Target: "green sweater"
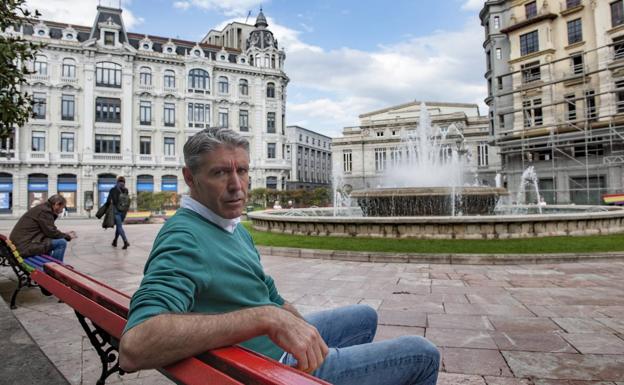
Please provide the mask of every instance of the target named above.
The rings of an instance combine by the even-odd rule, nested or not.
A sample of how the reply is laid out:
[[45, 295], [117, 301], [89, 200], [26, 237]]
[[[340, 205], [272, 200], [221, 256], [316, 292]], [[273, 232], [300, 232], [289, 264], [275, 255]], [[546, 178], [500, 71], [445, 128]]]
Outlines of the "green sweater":
[[[144, 270], [144, 277], [138, 290], [132, 297], [126, 331], [151, 317], [164, 313], [195, 313], [218, 314], [248, 308], [266, 305], [282, 306], [284, 301], [278, 293], [272, 278], [264, 274], [259, 255], [248, 232], [239, 224], [232, 235], [190, 209], [181, 208], [163, 227], [157, 236]], [[266, 336], [260, 336], [241, 343], [244, 347], [278, 360], [284, 352]]]

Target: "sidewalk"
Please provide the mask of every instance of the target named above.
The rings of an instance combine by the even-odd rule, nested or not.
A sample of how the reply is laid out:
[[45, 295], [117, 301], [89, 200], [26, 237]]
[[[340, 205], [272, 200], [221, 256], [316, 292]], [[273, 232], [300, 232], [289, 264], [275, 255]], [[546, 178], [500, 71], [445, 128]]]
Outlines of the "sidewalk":
[[[366, 303], [378, 310], [380, 322], [377, 340], [408, 334], [424, 335], [439, 346], [443, 356], [439, 385], [624, 385], [624, 262], [608, 262], [508, 265], [456, 265], [355, 262], [292, 258], [263, 255], [263, 263], [285, 298], [292, 302], [304, 313], [354, 303]], [[28, 289], [19, 295], [16, 316], [71, 384], [93, 384], [99, 375], [99, 362], [69, 307], [39, 293], [38, 289]], [[77, 269], [127, 293], [133, 293], [140, 283], [143, 266], [160, 225], [139, 225], [126, 227], [132, 247], [127, 250], [110, 247], [114, 232], [102, 230], [98, 221], [64, 220], [58, 225], [63, 229], [78, 231], [79, 238], [71, 243], [65, 260]], [[139, 384], [164, 384], [169, 382], [154, 370], [113, 378], [108, 383]], [[0, 268], [0, 294], [7, 301], [13, 288], [14, 278], [9, 268]], [[0, 220], [0, 233], [7, 233], [13, 223]]]

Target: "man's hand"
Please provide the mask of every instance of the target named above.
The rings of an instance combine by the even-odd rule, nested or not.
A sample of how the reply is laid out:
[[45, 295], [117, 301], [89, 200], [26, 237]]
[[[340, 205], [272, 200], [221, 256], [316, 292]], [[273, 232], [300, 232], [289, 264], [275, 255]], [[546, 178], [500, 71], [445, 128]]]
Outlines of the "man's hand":
[[315, 327], [288, 311], [274, 307], [270, 316], [270, 326], [267, 334], [271, 340], [286, 351], [294, 356], [297, 361], [297, 369], [310, 373], [319, 368], [330, 351]]
[[77, 235], [75, 231], [69, 231], [67, 234], [69, 235], [71, 239], [76, 239], [77, 237]]

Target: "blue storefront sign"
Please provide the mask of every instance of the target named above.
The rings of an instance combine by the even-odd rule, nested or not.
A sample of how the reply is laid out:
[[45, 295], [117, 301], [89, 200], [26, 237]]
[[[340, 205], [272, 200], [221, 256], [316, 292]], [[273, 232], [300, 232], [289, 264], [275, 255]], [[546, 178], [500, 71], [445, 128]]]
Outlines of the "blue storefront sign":
[[100, 179], [98, 182], [98, 198], [99, 198], [98, 202], [99, 206], [101, 206], [105, 204], [110, 190], [111, 189], [116, 186], [116, 180], [113, 178], [109, 179]]
[[177, 180], [175, 181], [164, 181], [163, 179], [162, 186], [162, 191], [170, 191], [177, 192]]
[[58, 191], [69, 191], [69, 192], [73, 191], [77, 191], [77, 183], [58, 183]]
[[11, 183], [0, 183], [0, 192], [12, 192], [13, 186], [13, 184]]
[[137, 183], [137, 191], [140, 192], [153, 192], [154, 188], [154, 184], [152, 183], [144, 182], [146, 183], [139, 182], [141, 183]]
[[48, 190], [48, 184], [46, 183], [28, 183], [28, 191], [38, 191], [47, 192]]

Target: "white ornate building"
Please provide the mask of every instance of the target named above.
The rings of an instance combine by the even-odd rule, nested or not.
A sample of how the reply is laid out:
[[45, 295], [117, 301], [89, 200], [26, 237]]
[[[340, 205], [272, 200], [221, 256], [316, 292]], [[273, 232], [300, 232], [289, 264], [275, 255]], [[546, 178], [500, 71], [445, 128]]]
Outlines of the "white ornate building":
[[[333, 138], [332, 147], [334, 159], [334, 173], [343, 175], [342, 183], [356, 190], [368, 188], [374, 188], [383, 184], [384, 173], [396, 159], [401, 159], [400, 148], [401, 137], [418, 128], [420, 116], [421, 102], [415, 101], [360, 115], [360, 125], [355, 127], [344, 127], [342, 138]], [[477, 178], [480, 184], [495, 186], [495, 176], [500, 167], [500, 162], [497, 149], [490, 145], [492, 138], [489, 132], [487, 116], [480, 116], [477, 104], [425, 102], [433, 124], [450, 132], [441, 143], [451, 149], [457, 149], [469, 155], [469, 168], [467, 177]], [[455, 130], [448, 130], [452, 124]]]
[[13, 137], [0, 144], [0, 215], [17, 216], [49, 195], [59, 192], [67, 198], [70, 211], [85, 215], [85, 205], [92, 201], [95, 208], [102, 204], [117, 175], [124, 175], [131, 195], [141, 191], [186, 191], [181, 172], [183, 161], [182, 147], [189, 136], [208, 126], [228, 126], [250, 140], [251, 161], [250, 178], [251, 187], [265, 187], [274, 180], [288, 179], [291, 165], [282, 150], [286, 143], [285, 120], [286, 87], [289, 80], [283, 70], [285, 55], [274, 38], [262, 13], [258, 15], [255, 26], [233, 22], [220, 31], [211, 31], [200, 43], [126, 32], [120, 9], [99, 7], [92, 28], [49, 21], [25, 22], [18, 28], [5, 31], [45, 45], [32, 65], [36, 73], [29, 76], [24, 91], [34, 95], [36, 117], [17, 129]]

